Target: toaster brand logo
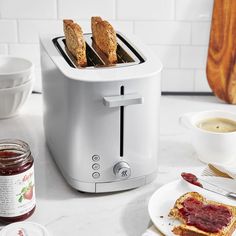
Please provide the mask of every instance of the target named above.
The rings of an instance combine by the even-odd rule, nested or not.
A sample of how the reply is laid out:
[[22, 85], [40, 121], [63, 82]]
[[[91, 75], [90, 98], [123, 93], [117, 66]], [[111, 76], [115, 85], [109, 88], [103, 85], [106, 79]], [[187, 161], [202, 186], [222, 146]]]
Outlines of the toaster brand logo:
[[127, 170], [123, 170], [121, 173], [121, 177], [128, 177], [128, 171]]

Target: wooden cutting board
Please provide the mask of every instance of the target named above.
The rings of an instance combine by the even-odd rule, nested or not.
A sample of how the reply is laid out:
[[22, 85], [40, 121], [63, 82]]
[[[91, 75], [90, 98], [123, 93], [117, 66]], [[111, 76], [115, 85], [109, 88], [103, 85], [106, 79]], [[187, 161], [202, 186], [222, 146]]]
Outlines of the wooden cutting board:
[[210, 35], [207, 63], [207, 70], [206, 68], [208, 82], [214, 94], [221, 99], [228, 103], [236, 104], [236, 0], [214, 0], [214, 3], [212, 19]]

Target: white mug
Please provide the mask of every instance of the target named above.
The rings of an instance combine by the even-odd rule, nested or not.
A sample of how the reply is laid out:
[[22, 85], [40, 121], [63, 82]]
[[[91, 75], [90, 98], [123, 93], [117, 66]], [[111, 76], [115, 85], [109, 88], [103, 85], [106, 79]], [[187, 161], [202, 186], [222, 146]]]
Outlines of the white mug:
[[236, 132], [226, 132], [224, 133], [207, 131], [198, 127], [199, 122], [206, 119], [215, 118], [224, 118], [232, 120], [236, 122], [236, 113], [232, 113], [227, 111], [211, 110], [209, 111], [195, 112], [191, 113], [187, 113], [181, 116], [179, 120], [181, 125], [183, 125], [188, 128], [190, 132], [191, 140], [192, 144], [196, 151], [199, 159], [205, 163], [214, 163], [223, 164], [232, 162], [236, 157]]

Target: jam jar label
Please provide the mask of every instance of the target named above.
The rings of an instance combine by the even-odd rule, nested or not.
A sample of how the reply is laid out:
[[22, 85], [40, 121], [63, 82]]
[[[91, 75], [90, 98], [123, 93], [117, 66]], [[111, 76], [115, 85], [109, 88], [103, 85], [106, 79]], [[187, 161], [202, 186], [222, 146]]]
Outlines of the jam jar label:
[[32, 167], [26, 171], [22, 173], [16, 175], [8, 176], [0, 176], [0, 217], [14, 217], [23, 215], [31, 211], [35, 206], [35, 193], [34, 170], [34, 164]]

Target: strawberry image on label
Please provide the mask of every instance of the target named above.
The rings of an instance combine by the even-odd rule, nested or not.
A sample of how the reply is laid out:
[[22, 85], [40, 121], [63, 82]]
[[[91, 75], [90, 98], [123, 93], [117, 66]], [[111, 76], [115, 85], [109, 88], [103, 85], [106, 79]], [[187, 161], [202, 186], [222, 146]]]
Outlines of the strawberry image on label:
[[21, 189], [21, 193], [20, 193], [16, 196], [20, 197], [18, 198], [18, 202], [20, 203], [24, 200], [31, 200], [33, 196], [33, 190], [34, 184], [33, 186], [31, 181], [28, 185], [29, 186], [24, 187]]
[[30, 186], [30, 188], [28, 188], [28, 190], [24, 193], [23, 197], [25, 198], [23, 199], [31, 200], [33, 196], [33, 186]]

